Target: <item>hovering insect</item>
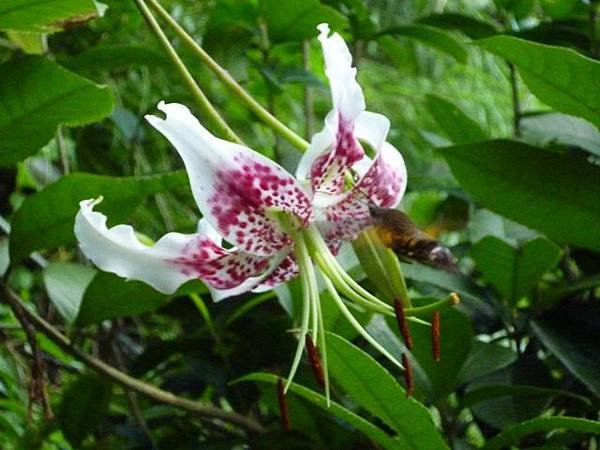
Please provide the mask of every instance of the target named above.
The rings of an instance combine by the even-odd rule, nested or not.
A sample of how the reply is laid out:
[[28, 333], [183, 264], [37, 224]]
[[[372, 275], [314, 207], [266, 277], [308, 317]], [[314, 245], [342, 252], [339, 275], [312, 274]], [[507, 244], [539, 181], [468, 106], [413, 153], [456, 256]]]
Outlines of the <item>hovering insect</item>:
[[373, 221], [373, 226], [383, 244], [394, 251], [398, 257], [414, 261], [453, 273], [461, 273], [450, 250], [419, 229], [406, 214], [398, 210], [390, 208], [382, 208], [369, 204], [369, 212]]

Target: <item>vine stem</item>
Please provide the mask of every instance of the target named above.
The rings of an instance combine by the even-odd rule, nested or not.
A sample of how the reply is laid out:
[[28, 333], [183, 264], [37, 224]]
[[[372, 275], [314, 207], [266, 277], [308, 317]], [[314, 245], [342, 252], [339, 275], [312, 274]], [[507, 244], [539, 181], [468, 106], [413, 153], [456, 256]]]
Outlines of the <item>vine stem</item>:
[[196, 103], [201, 110], [216, 128], [221, 135], [228, 140], [241, 144], [244, 144], [241, 139], [230, 127], [208, 99], [196, 82], [181, 59], [176, 52], [149, 9], [144, 0], [134, 0], [137, 6], [151, 30], [159, 40], [171, 62], [177, 70], [193, 97]]
[[191, 400], [180, 397], [139, 380], [92, 356], [75, 346], [69, 339], [41, 317], [27, 307], [24, 303], [2, 280], [0, 286], [2, 296], [6, 302], [13, 310], [18, 309], [27, 317], [28, 321], [47, 336], [65, 351], [78, 359], [92, 369], [120, 385], [152, 400], [173, 406], [205, 418], [218, 419], [234, 424], [252, 433], [264, 433], [264, 427], [252, 419], [235, 412], [227, 411], [211, 405], [203, 405]]
[[[172, 28], [175, 33], [193, 52], [219, 79], [232, 92], [261, 120], [272, 129], [278, 133], [292, 145], [299, 150], [304, 151], [308, 148], [309, 143], [281, 122], [259, 103], [222, 67], [199, 45], [193, 39], [169, 14], [156, 0], [147, 0], [150, 7]], [[143, 3], [143, 0], [136, 0], [136, 2]]]

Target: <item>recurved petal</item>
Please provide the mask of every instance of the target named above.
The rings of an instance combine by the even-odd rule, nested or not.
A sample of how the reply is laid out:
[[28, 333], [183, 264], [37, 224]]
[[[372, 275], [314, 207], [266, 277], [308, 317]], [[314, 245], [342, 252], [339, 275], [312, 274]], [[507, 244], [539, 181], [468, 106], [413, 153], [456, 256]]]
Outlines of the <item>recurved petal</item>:
[[352, 67], [352, 56], [346, 44], [341, 36], [337, 32], [329, 35], [330, 31], [328, 24], [323, 23], [317, 27], [320, 32], [318, 39], [321, 43], [325, 64], [325, 71], [329, 81], [334, 109], [340, 112], [345, 121], [351, 121], [361, 112], [365, 109], [365, 102], [362, 90], [356, 79], [356, 68]]
[[336, 197], [338, 201], [332, 204], [324, 204], [320, 208], [317, 204], [315, 210], [316, 224], [328, 240], [351, 240], [366, 227], [372, 224], [368, 205], [374, 205], [384, 208], [391, 208], [397, 206], [405, 193], [407, 182], [407, 175], [404, 161], [400, 153], [390, 144], [385, 142], [374, 160], [370, 161], [370, 164], [362, 164], [356, 167], [361, 179], [344, 195]]
[[109, 229], [106, 225], [106, 216], [92, 210], [97, 200], [85, 200], [80, 203], [80, 209], [75, 222], [75, 233], [83, 253], [101, 269], [129, 279], [144, 281], [165, 294], [171, 294], [181, 285], [188, 280], [200, 278], [211, 286], [223, 289], [237, 287], [249, 278], [265, 272], [271, 258], [252, 255], [236, 250], [227, 250], [221, 247], [210, 234], [191, 234], [169, 233], [161, 238], [157, 243], [150, 247], [143, 244], [138, 240], [132, 227], [128, 225], [118, 225]]
[[279, 264], [268, 276], [252, 289], [255, 292], [264, 292], [269, 290], [292, 279], [298, 275], [298, 267], [294, 255], [291, 253], [285, 258]]
[[281, 210], [295, 215], [303, 226], [309, 220], [311, 213], [311, 201], [294, 177], [277, 164], [266, 157], [246, 147], [217, 138], [204, 128], [184, 105], [161, 103], [157, 107], [167, 115], [165, 119], [150, 115], [146, 117], [149, 122], [170, 140], [182, 157], [188, 173], [194, 197], [205, 218], [225, 239], [248, 253], [266, 256], [277, 252], [290, 243], [289, 237], [280, 229], [276, 220], [269, 214], [269, 210]]

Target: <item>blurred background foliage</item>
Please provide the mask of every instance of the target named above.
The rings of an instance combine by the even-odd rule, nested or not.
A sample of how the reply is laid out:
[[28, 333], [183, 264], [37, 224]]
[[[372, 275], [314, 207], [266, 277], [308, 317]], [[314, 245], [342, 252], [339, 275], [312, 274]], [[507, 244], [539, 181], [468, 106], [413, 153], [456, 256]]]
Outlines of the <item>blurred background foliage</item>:
[[[401, 372], [374, 356], [337, 314], [327, 293], [321, 296], [327, 324], [334, 405], [328, 409], [306, 361], [288, 398], [292, 432], [282, 431], [275, 387], [276, 375], [285, 375], [292, 356], [300, 286], [295, 281], [262, 295], [249, 295], [215, 304], [200, 283], [190, 283], [168, 298], [140, 282], [127, 282], [87, 265], [75, 248], [72, 227], [79, 200], [103, 194], [102, 209], [115, 224], [127, 221], [153, 239], [170, 230], [194, 232], [198, 216], [181, 162], [169, 144], [142, 120], [162, 99], [194, 106], [194, 101], [133, 1], [66, 0], [59, 2], [4, 0], [0, 5], [0, 261], [5, 301], [15, 295], [85, 352], [136, 378], [185, 398], [248, 417], [254, 427], [201, 414], [143, 392], [104, 372], [53, 338], [30, 317], [14, 315], [7, 303], [0, 304], [0, 449], [412, 449], [475, 448], [598, 449], [600, 378], [600, 131], [600, 44], [596, 0], [276, 0], [165, 0], [161, 4], [203, 48], [264, 106], [308, 140], [331, 107], [315, 26], [325, 20], [350, 43], [369, 110], [385, 114], [392, 122], [390, 141], [404, 154], [410, 183], [402, 207], [421, 228], [450, 246], [459, 259], [462, 275], [447, 274], [414, 263], [402, 266], [416, 304], [459, 292], [462, 304], [442, 313], [442, 358], [438, 364], [432, 360], [428, 329], [410, 324], [416, 345], [410, 353], [416, 384], [414, 398], [406, 399]], [[247, 144], [293, 170], [301, 154], [251, 113], [165, 25], [167, 35], [210, 100]], [[393, 322], [364, 314], [360, 318], [374, 336], [396, 357], [406, 351]], [[357, 279], [375, 291], [349, 248], [341, 258]]]

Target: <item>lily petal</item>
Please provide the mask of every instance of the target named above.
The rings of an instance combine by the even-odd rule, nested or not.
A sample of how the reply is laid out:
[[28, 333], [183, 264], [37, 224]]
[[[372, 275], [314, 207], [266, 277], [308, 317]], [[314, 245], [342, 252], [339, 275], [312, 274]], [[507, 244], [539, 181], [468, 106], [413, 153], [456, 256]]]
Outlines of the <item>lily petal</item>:
[[299, 271], [295, 258], [293, 254], [289, 254], [270, 274], [255, 287], [251, 291], [258, 293], [270, 290], [277, 286], [286, 282], [298, 275]]
[[346, 44], [343, 39], [338, 33], [334, 33], [329, 37], [330, 30], [328, 24], [323, 23], [317, 26], [320, 33], [318, 38], [321, 43], [325, 62], [325, 71], [329, 80], [332, 97], [333, 108], [337, 110], [345, 121], [351, 121], [361, 112], [365, 109], [365, 100], [361, 87], [356, 81], [356, 68], [352, 66], [352, 56]]
[[161, 103], [157, 107], [167, 115], [165, 119], [150, 115], [145, 118], [174, 145], [182, 158], [186, 167], [194, 197], [205, 218], [225, 239], [248, 253], [266, 256], [274, 254], [290, 243], [290, 239], [280, 228], [276, 220], [268, 211], [284, 211], [297, 217], [301, 226], [306, 225], [311, 214], [310, 199], [292, 175], [270, 159], [243, 146], [217, 138], [204, 128], [184, 105]]
[[75, 222], [75, 232], [83, 253], [101, 269], [129, 279], [144, 281], [165, 294], [171, 294], [186, 281], [199, 278], [214, 287], [222, 288], [231, 288], [239, 285], [249, 278], [265, 271], [269, 264], [269, 257], [250, 255], [243, 252], [223, 249], [210, 234], [192, 234], [168, 233], [151, 247], [142, 244], [136, 236], [132, 227], [128, 225], [118, 225], [109, 229], [106, 225], [107, 216], [92, 210], [98, 200], [85, 200], [80, 203], [80, 209]]

